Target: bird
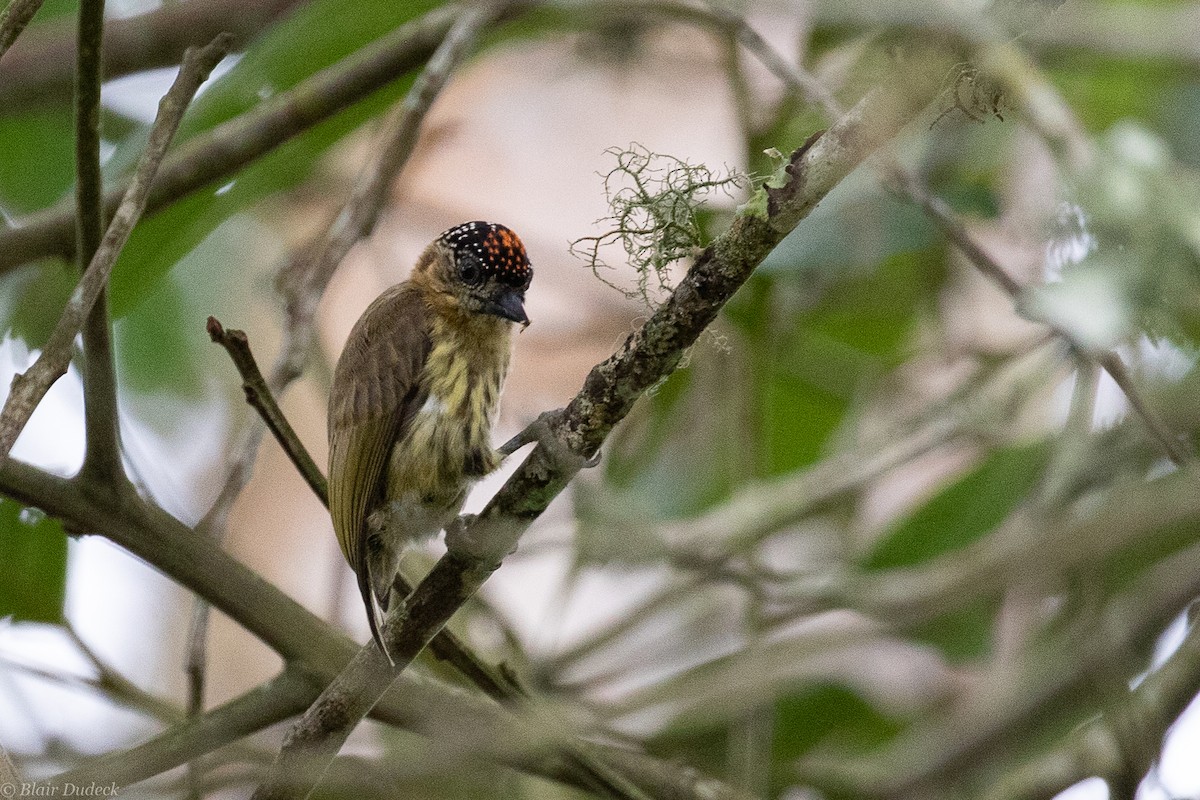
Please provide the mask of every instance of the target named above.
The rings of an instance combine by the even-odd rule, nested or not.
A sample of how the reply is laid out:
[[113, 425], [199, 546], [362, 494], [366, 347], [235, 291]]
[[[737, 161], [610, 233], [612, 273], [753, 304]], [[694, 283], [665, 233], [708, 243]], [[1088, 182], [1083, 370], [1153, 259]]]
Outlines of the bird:
[[328, 411], [330, 513], [340, 549], [356, 574], [373, 640], [387, 657], [376, 608], [385, 613], [405, 547], [436, 535], [456, 520], [473, 482], [494, 470], [504, 456], [490, 445], [491, 431], [509, 364], [512, 329], [530, 324], [523, 304], [534, 273], [522, 241], [509, 227], [495, 223], [473, 220], [446, 230], [421, 253], [409, 278], [384, 291], [357, 320], [337, 362], [332, 379]]

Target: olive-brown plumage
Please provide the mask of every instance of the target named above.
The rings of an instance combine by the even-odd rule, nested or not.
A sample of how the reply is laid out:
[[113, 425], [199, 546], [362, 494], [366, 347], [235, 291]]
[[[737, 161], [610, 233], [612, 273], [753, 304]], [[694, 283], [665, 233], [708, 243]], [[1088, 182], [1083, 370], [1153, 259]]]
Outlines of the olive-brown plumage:
[[329, 500], [334, 529], [345, 556], [357, 575], [373, 636], [384, 653], [372, 596], [385, 611], [401, 552], [408, 543], [434, 535], [456, 518], [472, 482], [496, 467], [501, 459], [490, 443], [491, 426], [508, 364], [512, 324], [528, 324], [522, 302], [533, 273], [521, 242], [510, 229], [492, 223], [472, 222], [449, 229], [420, 255], [410, 279], [387, 290], [369, 306], [353, 328], [334, 373], [329, 406]]

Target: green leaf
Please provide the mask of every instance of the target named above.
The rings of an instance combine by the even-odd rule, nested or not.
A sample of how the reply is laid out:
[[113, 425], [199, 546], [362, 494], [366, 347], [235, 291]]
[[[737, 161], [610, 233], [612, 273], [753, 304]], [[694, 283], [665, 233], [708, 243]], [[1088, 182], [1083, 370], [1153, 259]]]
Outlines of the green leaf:
[[1040, 442], [1035, 444], [1002, 448], [991, 453], [982, 463], [947, 487], [897, 525], [879, 541], [862, 562], [863, 569], [878, 570], [911, 566], [930, 561], [945, 553], [962, 548], [990, 532], [1022, 502], [1039, 479], [1048, 459], [1049, 444]]
[[55, 204], [69, 193], [74, 181], [74, 161], [72, 116], [70, 110], [43, 109], [14, 116], [0, 116], [0, 184], [0, 209], [12, 217]]
[[811, 687], [779, 699], [775, 705], [776, 721], [772, 752], [775, 765], [786, 765], [807, 753], [819, 744], [828, 744], [839, 748], [862, 751], [878, 747], [894, 737], [904, 726], [900, 720], [883, 715], [858, 694], [843, 685], [825, 684]]
[[40, 348], [48, 339], [78, 281], [78, 273], [73, 265], [57, 259], [36, 262], [0, 276], [0, 319], [5, 328], [34, 348]]
[[196, 350], [200, 328], [197, 314], [192, 313], [177, 283], [170, 276], [155, 287], [148, 300], [119, 322], [115, 329], [117, 361], [121, 386], [144, 394], [165, 389], [180, 395], [195, 396], [201, 387], [201, 379], [197, 369]]
[[[810, 276], [789, 272], [755, 277], [749, 293], [735, 296], [729, 315], [746, 329], [755, 378], [751, 386], [759, 435], [757, 477], [768, 477], [792, 471], [818, 460], [855, 401], [868, 393], [873, 382], [901, 361], [916, 318], [940, 277], [940, 261], [928, 250], [894, 254], [870, 273], [826, 277], [825, 288], [813, 287]], [[815, 293], [819, 298], [816, 305], [806, 309], [803, 304]]]
[[11, 616], [18, 620], [57, 623], [62, 621], [66, 575], [67, 541], [60, 523], [35, 509], [27, 508], [10, 499], [0, 499], [0, 565], [0, 617]]
[[912, 639], [929, 644], [937, 648], [949, 663], [960, 664], [980, 658], [989, 652], [993, 641], [994, 622], [1001, 602], [996, 598], [984, 597], [963, 608], [949, 608], [945, 613], [917, 625], [908, 632]]
[[[819, 683], [800, 686], [775, 700], [771, 745], [772, 791], [776, 793], [795, 782], [794, 762], [820, 745], [852, 752], [863, 752], [878, 747], [892, 739], [905, 728], [905, 722], [882, 713], [856, 692], [842, 684]], [[730, 739], [734, 735], [732, 721], [702, 722], [685, 719], [676, 722], [648, 742], [648, 749], [658, 757], [678, 760], [719, 776], [727, 770]]]
[[1091, 131], [1103, 131], [1123, 119], [1138, 118], [1144, 121], [1156, 121], [1164, 108], [1164, 97], [1186, 82], [1187, 74], [1170, 61], [1142, 59], [1115, 59], [1108, 55], [1080, 50], [1075, 50], [1057, 58], [1049, 71], [1054, 83], [1081, 122]]

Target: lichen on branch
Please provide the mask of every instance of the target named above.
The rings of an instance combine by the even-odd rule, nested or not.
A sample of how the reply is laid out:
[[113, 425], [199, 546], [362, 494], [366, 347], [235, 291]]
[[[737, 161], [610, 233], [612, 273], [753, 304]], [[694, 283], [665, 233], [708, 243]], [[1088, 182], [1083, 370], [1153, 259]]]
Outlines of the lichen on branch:
[[[705, 165], [693, 163], [672, 155], [656, 153], [637, 143], [631, 143], [627, 148], [613, 147], [604, 152], [616, 159], [616, 165], [606, 173], [600, 173], [611, 214], [595, 222], [603, 233], [577, 239], [570, 244], [570, 252], [583, 260], [600, 280], [629, 298], [642, 300], [648, 307], [654, 307], [660, 298], [672, 290], [671, 269], [674, 263], [698, 256], [706, 245], [700, 211], [705, 201], [716, 195], [733, 196], [734, 190], [749, 183], [746, 176], [734, 170], [715, 172]], [[637, 276], [633, 287], [622, 286], [606, 275], [614, 268], [605, 259], [605, 252], [618, 244], [622, 247]]]

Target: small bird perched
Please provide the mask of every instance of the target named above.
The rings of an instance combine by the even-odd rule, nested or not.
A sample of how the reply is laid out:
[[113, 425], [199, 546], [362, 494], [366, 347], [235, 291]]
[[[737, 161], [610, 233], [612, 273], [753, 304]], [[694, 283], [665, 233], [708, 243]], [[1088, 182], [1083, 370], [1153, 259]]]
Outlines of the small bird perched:
[[507, 226], [475, 220], [450, 229], [437, 238], [419, 257], [411, 277], [384, 292], [367, 309], [352, 330], [334, 372], [329, 405], [329, 505], [335, 531], [343, 553], [357, 575], [373, 638], [386, 656], [374, 602], [385, 612], [402, 551], [410, 543], [435, 535], [456, 519], [472, 482], [496, 469], [502, 457], [490, 444], [491, 427], [510, 358], [510, 335], [513, 324], [529, 325], [523, 305], [533, 272], [521, 240]]

